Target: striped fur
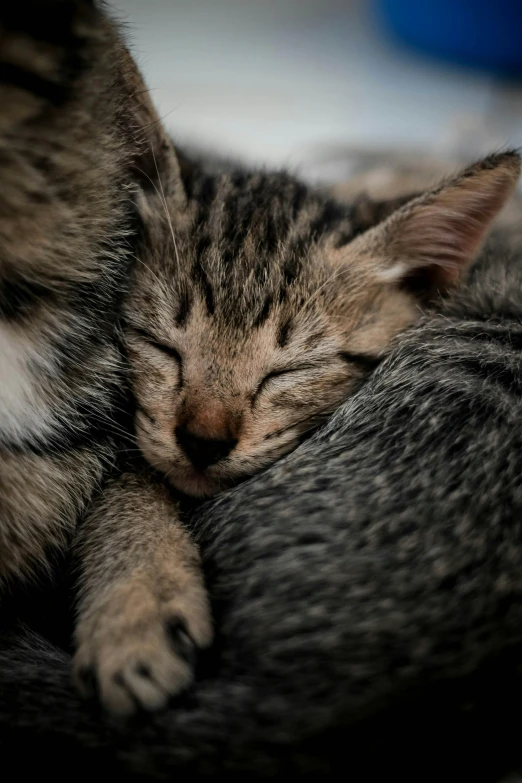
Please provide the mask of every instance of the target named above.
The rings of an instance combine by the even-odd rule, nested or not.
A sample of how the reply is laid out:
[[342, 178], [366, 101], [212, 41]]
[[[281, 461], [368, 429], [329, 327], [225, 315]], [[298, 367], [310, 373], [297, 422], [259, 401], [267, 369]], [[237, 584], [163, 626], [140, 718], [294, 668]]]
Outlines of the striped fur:
[[84, 692], [95, 686], [105, 706], [119, 715], [159, 707], [191, 681], [193, 651], [210, 644], [212, 623], [197, 552], [163, 483], [144, 466], [116, 476], [117, 423], [125, 389], [116, 328], [122, 328], [136, 402], [136, 438], [145, 459], [188, 495], [206, 496], [252, 475], [293, 449], [307, 432], [330, 415], [389, 351], [395, 339], [420, 318], [420, 305], [458, 283], [479, 249], [489, 226], [516, 183], [521, 162], [513, 152], [490, 157], [437, 188], [409, 201], [372, 228], [357, 205], [344, 206], [281, 173], [235, 171], [215, 175], [176, 157], [128, 55], [109, 20], [87, 0], [56, 0], [44, 6], [29, 1], [25, 16], [8, 9], [3, 16], [0, 151], [4, 186], [0, 199], [0, 376], [5, 380], [0, 410], [1, 466], [0, 578], [5, 582], [45, 566], [50, 550], [65, 550], [80, 516], [86, 515], [74, 543], [81, 570], [75, 672]]
[[[309, 430], [324, 421], [386, 355], [397, 337], [420, 318], [421, 307], [462, 280], [490, 225], [516, 185], [519, 172], [518, 155], [506, 153], [486, 159], [418, 197], [381, 205], [358, 201], [345, 205], [281, 172], [234, 170], [215, 173], [184, 159], [161, 174], [157, 192], [153, 187], [139, 200], [142, 240], [123, 310], [123, 326], [138, 409], [136, 423], [138, 444], [151, 465], [166, 474], [176, 488], [190, 495], [208, 496], [262, 469], [295, 447]], [[201, 469], [186, 452], [187, 432], [202, 442], [235, 444], [224, 457]]]
[[150, 143], [161, 148], [161, 130], [137, 70], [109, 18], [85, 0], [41, 3], [29, 1], [1, 9], [0, 17], [0, 269], [0, 584], [30, 577], [45, 568], [50, 553], [66, 546], [78, 519], [113, 461], [115, 422], [122, 388], [120, 351], [117, 346], [115, 326], [131, 261], [130, 252], [135, 229], [132, 194], [150, 155]]
[[[79, 677], [92, 662], [86, 660], [84, 637], [92, 644], [101, 636], [103, 644], [113, 638], [124, 651], [117, 619], [135, 620], [139, 605], [146, 608], [149, 631], [163, 637], [166, 621], [178, 646], [163, 665], [175, 682], [168, 682], [174, 690], [191, 678], [190, 653], [192, 644], [201, 646], [210, 638], [209, 613], [195, 546], [182, 529], [173, 503], [170, 511], [163, 486], [138, 476], [109, 479], [116, 470], [117, 453], [131, 435], [116, 324], [134, 254], [135, 198], [139, 182], [148, 182], [170, 146], [140, 77], [112, 22], [99, 6], [85, 0], [29, 1], [0, 10], [0, 586], [2, 607], [9, 604], [7, 589], [51, 574], [57, 556], [63, 555], [74, 537], [81, 566], [81, 618], [77, 631]], [[164, 551], [165, 577], [156, 568], [153, 580], [147, 579], [140, 561], [132, 561], [133, 547], [121, 547], [120, 558], [114, 557], [119, 531], [136, 529], [135, 544], [143, 556], [146, 533], [132, 490], [154, 523], [149, 530], [153, 553], [144, 560], [152, 566], [162, 536], [171, 545]], [[119, 579], [115, 592], [133, 610], [129, 619], [120, 605], [102, 612], [107, 622], [93, 627], [93, 593], [103, 594], [106, 548], [113, 546], [108, 559]], [[185, 593], [204, 619], [182, 619]], [[150, 607], [157, 600], [166, 606], [155, 627]], [[89, 511], [78, 537], [77, 523]], [[130, 572], [132, 587], [122, 585]]]

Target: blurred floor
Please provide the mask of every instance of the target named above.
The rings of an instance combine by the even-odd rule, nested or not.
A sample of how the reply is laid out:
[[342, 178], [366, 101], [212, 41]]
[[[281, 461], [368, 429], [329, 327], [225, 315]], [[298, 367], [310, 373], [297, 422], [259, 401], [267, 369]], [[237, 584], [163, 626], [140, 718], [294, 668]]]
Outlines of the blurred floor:
[[177, 140], [214, 149], [246, 160], [298, 168], [306, 163], [308, 172], [329, 179], [342, 175], [343, 160], [355, 149], [378, 150], [393, 148], [445, 156], [459, 152], [470, 158], [492, 148], [522, 145], [522, 86], [503, 84], [488, 76], [436, 63], [394, 46], [374, 21], [371, 6], [363, 0], [144, 0], [114, 0], [120, 16], [127, 24], [133, 49], [166, 124]]

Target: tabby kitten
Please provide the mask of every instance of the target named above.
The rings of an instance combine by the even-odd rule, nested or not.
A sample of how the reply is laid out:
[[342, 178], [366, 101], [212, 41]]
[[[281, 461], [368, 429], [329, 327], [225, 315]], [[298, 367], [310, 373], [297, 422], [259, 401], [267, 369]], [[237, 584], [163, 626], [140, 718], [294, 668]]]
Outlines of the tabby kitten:
[[355, 208], [338, 205], [283, 173], [242, 172], [212, 176], [194, 169], [185, 181], [185, 193], [170, 199], [157, 196], [144, 205], [146, 236], [124, 308], [125, 334], [137, 403], [136, 429], [139, 445], [150, 464], [164, 473], [179, 490], [198, 497], [210, 495], [263, 468], [295, 447], [302, 435], [331, 413], [388, 351], [394, 338], [421, 317], [421, 306], [459, 281], [482, 243], [491, 222], [515, 186], [519, 171], [519, 157], [509, 153], [490, 157], [436, 189], [410, 201], [381, 224], [353, 238], [365, 226], [357, 225]]
[[[148, 463], [185, 494], [205, 498], [266, 467], [295, 447], [304, 434], [330, 414], [380, 361], [400, 334], [418, 320], [431, 299], [457, 285], [477, 253], [492, 222], [516, 185], [521, 165], [516, 153], [494, 154], [437, 188], [410, 200], [368, 231], [358, 207], [340, 205], [283, 173], [244, 172], [210, 173], [184, 160], [179, 164], [172, 149], [163, 159], [161, 182], [142, 193], [137, 203], [142, 225], [142, 242], [123, 309], [123, 328], [137, 410], [135, 424], [138, 444]], [[211, 639], [210, 613], [193, 547], [175, 517], [175, 507], [166, 495], [159, 503], [160, 486], [129, 474], [112, 483], [89, 515], [82, 532], [83, 589], [77, 633], [77, 670], [84, 685], [94, 676], [106, 707], [117, 713], [131, 713], [138, 704], [150, 710], [161, 706], [191, 679], [190, 653]]]

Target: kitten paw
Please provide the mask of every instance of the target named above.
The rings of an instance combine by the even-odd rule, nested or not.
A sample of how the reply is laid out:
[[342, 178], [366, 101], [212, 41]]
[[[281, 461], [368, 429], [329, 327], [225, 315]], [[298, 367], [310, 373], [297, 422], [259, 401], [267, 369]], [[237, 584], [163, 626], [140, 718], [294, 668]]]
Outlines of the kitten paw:
[[127, 716], [140, 709], [152, 711], [165, 707], [170, 698], [186, 689], [193, 679], [193, 666], [197, 651], [209, 645], [212, 638], [212, 627], [208, 601], [203, 587], [198, 583], [166, 600], [155, 595], [154, 591], [139, 579], [113, 589], [108, 596], [81, 619], [77, 629], [78, 648], [74, 662], [75, 678], [80, 691], [86, 696], [97, 695], [105, 708], [114, 715]]

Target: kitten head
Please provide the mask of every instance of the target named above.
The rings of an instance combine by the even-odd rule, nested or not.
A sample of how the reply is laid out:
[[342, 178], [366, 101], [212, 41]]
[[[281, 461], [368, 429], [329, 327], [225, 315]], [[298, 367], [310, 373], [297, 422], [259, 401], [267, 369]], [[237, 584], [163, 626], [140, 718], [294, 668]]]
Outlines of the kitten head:
[[477, 253], [491, 223], [517, 183], [520, 161], [515, 153], [495, 155], [471, 167], [451, 181], [404, 204], [376, 226], [364, 230], [357, 207], [340, 205], [283, 174], [254, 173], [208, 174], [193, 170], [182, 181], [172, 152], [168, 170], [139, 203], [146, 237], [135, 266], [132, 289], [125, 305], [125, 333], [137, 406], [137, 439], [144, 456], [183, 492], [204, 497], [255, 473], [295, 447], [304, 434], [336, 409], [387, 352], [395, 337], [419, 319], [423, 303], [457, 284]]

